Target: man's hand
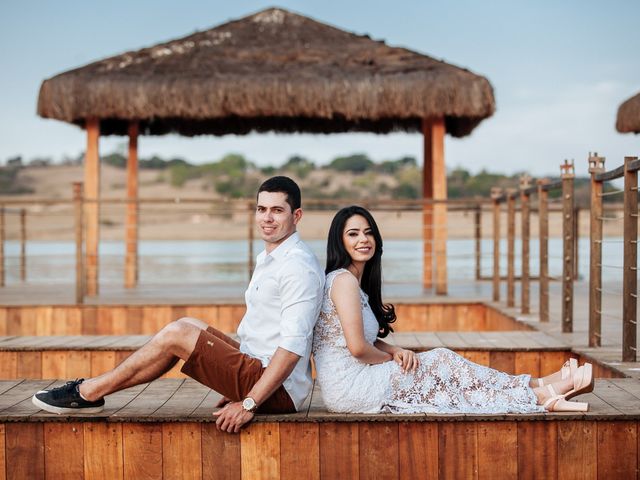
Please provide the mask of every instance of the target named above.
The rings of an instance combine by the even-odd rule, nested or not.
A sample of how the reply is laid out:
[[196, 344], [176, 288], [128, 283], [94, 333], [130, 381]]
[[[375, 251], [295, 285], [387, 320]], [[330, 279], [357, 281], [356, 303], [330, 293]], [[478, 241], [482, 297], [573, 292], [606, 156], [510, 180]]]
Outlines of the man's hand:
[[213, 415], [218, 417], [216, 421], [216, 425], [219, 430], [229, 433], [238, 433], [243, 425], [253, 420], [254, 414], [244, 409], [241, 402], [229, 402], [222, 409], [217, 412], [214, 412]]
[[216, 403], [215, 407], [220, 409], [232, 401], [228, 398], [224, 396]]

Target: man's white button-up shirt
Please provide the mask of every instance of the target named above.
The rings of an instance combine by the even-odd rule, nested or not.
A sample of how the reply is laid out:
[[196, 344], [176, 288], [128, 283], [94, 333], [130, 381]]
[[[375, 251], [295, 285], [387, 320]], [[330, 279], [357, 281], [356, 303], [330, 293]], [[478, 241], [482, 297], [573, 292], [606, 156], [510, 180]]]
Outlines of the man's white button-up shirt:
[[323, 294], [324, 274], [315, 255], [295, 232], [268, 255], [265, 250], [258, 255], [255, 269], [245, 295], [247, 310], [237, 330], [242, 352], [260, 360], [266, 368], [277, 348], [281, 347], [301, 357], [291, 374], [283, 383], [297, 410], [301, 407], [312, 388], [310, 361], [313, 330], [319, 314]]

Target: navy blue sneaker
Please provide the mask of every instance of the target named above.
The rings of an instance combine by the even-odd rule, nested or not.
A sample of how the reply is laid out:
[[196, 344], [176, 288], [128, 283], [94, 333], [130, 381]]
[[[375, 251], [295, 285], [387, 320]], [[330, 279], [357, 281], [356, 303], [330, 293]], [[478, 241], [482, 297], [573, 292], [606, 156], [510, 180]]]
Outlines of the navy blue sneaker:
[[79, 379], [77, 380], [68, 382], [62, 386], [48, 390], [42, 390], [33, 395], [32, 399], [32, 403], [41, 409], [51, 413], [63, 414], [70, 413], [98, 413], [102, 411], [105, 403], [103, 399], [95, 401], [89, 401], [82, 398], [79, 392], [79, 386], [85, 379]]

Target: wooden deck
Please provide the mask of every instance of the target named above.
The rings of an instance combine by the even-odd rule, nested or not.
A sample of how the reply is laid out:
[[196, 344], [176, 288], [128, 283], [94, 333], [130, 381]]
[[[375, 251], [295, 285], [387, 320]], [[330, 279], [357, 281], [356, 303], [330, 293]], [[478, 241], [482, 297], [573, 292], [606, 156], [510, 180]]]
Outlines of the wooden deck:
[[577, 398], [591, 403], [591, 411], [581, 414], [483, 415], [350, 415], [325, 412], [317, 387], [302, 411], [291, 415], [256, 415], [255, 421], [238, 435], [219, 433], [211, 415], [219, 395], [191, 380], [161, 379], [108, 396], [104, 413], [89, 416], [77, 415], [62, 416], [43, 413], [31, 404], [30, 397], [37, 390], [59, 382], [26, 380], [0, 381], [0, 453], [0, 478], [106, 478], [459, 478], [636, 478], [638, 465], [640, 406], [640, 382], [633, 379], [598, 380], [594, 392]]
[[[186, 316], [198, 318], [224, 332], [234, 333], [246, 309], [244, 303], [232, 303], [186, 304], [169, 305], [163, 304], [133, 305], [40, 305], [0, 306], [0, 335], [11, 336], [56, 335], [121, 335], [154, 334], [171, 321]], [[530, 330], [530, 326], [515, 320], [498, 309], [480, 302], [439, 300], [425, 303], [407, 301], [396, 304], [397, 314], [402, 321], [394, 324], [395, 331], [477, 331]]]

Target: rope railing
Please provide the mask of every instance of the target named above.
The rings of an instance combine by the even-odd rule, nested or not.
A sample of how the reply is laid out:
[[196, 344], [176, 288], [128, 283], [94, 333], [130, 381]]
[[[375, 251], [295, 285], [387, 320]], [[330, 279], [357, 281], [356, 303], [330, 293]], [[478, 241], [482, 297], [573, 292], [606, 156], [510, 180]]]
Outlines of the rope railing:
[[[602, 293], [610, 293], [602, 285], [602, 268], [622, 270], [622, 361], [635, 362], [637, 358], [637, 256], [638, 232], [638, 171], [640, 164], [637, 157], [625, 157], [623, 165], [609, 171], [605, 171], [605, 158], [595, 154], [589, 156], [589, 172], [591, 176], [591, 200], [590, 266], [589, 327], [589, 347], [601, 347], [602, 333], [602, 316], [612, 317], [602, 311]], [[623, 221], [623, 252], [622, 265], [602, 262], [603, 230], [605, 223]], [[603, 210], [603, 197], [622, 194], [623, 200], [623, 214], [619, 216], [605, 216]], [[603, 182], [623, 178], [623, 189], [609, 192], [603, 192]]]
[[[507, 307], [515, 307], [515, 282], [520, 279], [520, 305], [521, 313], [526, 314], [530, 313], [530, 282], [532, 278], [530, 270], [531, 253], [530, 248], [530, 237], [531, 212], [536, 212], [538, 216], [539, 259], [539, 301], [540, 321], [549, 322], [549, 281], [554, 279], [549, 273], [549, 260], [557, 257], [549, 253], [549, 213], [554, 212], [562, 212], [562, 230], [563, 246], [561, 258], [563, 266], [561, 278], [563, 285], [563, 331], [572, 331], [572, 322], [573, 280], [578, 277], [578, 250], [577, 246], [579, 227], [578, 223], [579, 211], [574, 205], [573, 182], [574, 176], [573, 163], [566, 161], [561, 166], [561, 180], [553, 182], [542, 178], [535, 186], [531, 184], [531, 177], [524, 175], [520, 180], [519, 190], [509, 189], [504, 191], [498, 188], [492, 189], [494, 241], [493, 258], [493, 301], [500, 301], [501, 276], [500, 271], [500, 259], [504, 258], [500, 251], [500, 224], [501, 204], [506, 202], [507, 218], [507, 250], [506, 303]], [[515, 271], [516, 202], [519, 202], [521, 241], [521, 275], [517, 277]], [[549, 199], [549, 192], [562, 189], [562, 195], [559, 200]], [[538, 195], [537, 209], [532, 208], [531, 195]]]

